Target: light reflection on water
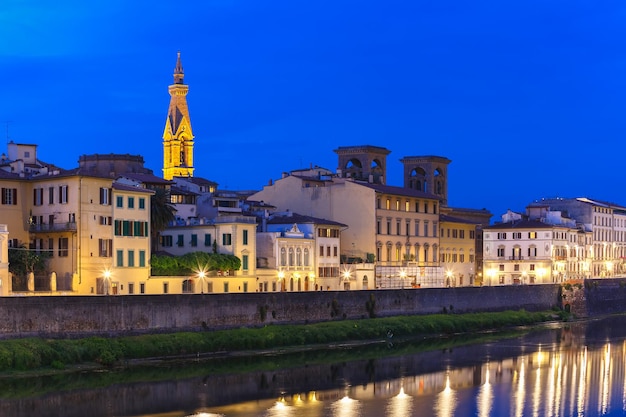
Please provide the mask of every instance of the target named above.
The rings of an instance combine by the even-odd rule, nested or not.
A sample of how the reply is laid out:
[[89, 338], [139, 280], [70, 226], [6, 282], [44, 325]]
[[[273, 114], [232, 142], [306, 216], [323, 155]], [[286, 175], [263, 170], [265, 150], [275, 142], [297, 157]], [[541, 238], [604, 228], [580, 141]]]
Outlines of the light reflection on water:
[[[38, 397], [13, 399], [0, 397], [0, 414], [21, 417], [36, 415], [42, 417], [62, 415], [68, 417], [87, 415], [83, 410], [88, 408], [90, 417], [336, 417], [399, 417], [426, 416], [449, 417], [458, 416], [499, 417], [626, 416], [626, 325], [623, 333], [608, 335], [601, 322], [593, 322], [596, 338], [590, 337], [585, 330], [552, 329], [538, 335], [440, 350], [330, 364], [304, 364], [298, 368], [242, 373], [212, 374], [163, 381], [116, 385], [81, 392], [61, 391]], [[615, 321], [605, 328], [615, 329]]]

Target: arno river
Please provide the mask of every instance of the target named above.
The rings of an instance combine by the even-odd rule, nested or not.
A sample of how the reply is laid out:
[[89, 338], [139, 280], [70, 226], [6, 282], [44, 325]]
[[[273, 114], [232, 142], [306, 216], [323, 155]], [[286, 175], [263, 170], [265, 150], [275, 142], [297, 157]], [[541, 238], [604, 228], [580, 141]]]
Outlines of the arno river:
[[370, 346], [306, 352], [282, 355], [148, 364], [122, 371], [88, 372], [33, 378], [0, 378], [0, 416], [26, 417], [37, 416], [113, 416], [212, 417], [291, 416], [376, 417], [441, 416], [626, 416], [626, 315], [604, 319], [550, 326], [537, 330], [501, 335], [477, 335], [468, 346], [468, 337], [427, 341], [400, 342], [395, 339]]

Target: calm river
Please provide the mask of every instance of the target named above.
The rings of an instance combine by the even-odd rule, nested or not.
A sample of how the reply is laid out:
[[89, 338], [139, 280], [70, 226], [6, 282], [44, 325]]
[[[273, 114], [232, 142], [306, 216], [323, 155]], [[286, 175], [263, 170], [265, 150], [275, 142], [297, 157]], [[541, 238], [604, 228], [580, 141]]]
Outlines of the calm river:
[[334, 417], [489, 416], [626, 416], [626, 315], [584, 322], [556, 325], [546, 328], [465, 345], [458, 339], [439, 340], [434, 350], [424, 342], [384, 343], [372, 346], [274, 356], [158, 364], [121, 371], [91, 372], [53, 377], [0, 379], [0, 416], [25, 417], [63, 416], [174, 417], [330, 416]]

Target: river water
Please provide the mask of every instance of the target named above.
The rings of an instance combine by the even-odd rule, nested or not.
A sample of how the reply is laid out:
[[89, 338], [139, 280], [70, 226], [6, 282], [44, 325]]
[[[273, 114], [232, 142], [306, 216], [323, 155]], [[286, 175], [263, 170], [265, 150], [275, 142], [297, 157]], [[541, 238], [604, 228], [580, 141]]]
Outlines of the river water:
[[455, 338], [427, 341], [400, 342], [396, 340], [365, 347], [348, 347], [321, 352], [313, 351], [273, 356], [190, 361], [182, 363], [159, 363], [123, 370], [78, 373], [34, 378], [0, 378], [0, 416], [24, 417], [28, 416], [205, 417], [300, 416], [307, 417], [512, 416], [626, 416], [626, 315], [597, 320], [554, 325], [535, 330], [498, 336], [480, 335], [482, 341]]

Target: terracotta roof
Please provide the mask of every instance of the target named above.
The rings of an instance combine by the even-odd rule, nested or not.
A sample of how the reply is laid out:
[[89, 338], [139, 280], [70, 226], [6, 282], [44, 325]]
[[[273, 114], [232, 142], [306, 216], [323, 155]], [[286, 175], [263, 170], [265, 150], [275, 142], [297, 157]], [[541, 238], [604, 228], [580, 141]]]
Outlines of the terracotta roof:
[[111, 187], [116, 190], [134, 192], [152, 194], [156, 193], [155, 192], [155, 191], [141, 187], [134, 186], [122, 184], [114, 182]]
[[440, 222], [448, 222], [455, 223], [470, 224], [475, 225], [480, 224], [479, 222], [475, 222], [451, 216], [445, 215], [440, 215]]
[[564, 225], [554, 225], [534, 220], [519, 220], [513, 222], [503, 223], [499, 223], [492, 225], [484, 227], [483, 230], [496, 229], [538, 229], [540, 228], [545, 229], [549, 229], [554, 227], [558, 227], [569, 228]]
[[431, 199], [436, 200], [441, 200], [441, 197], [436, 195], [416, 190], [400, 187], [377, 184], [358, 182], [355, 181], [354, 183], [360, 185], [373, 189], [381, 193], [388, 194], [405, 196], [410, 197], [414, 197]]
[[166, 180], [160, 177], [156, 176], [152, 174], [142, 173], [122, 173], [118, 175], [118, 178], [123, 177], [139, 181], [143, 183], [158, 184], [173, 184], [173, 181]]
[[288, 215], [276, 215], [272, 216], [268, 219], [267, 224], [288, 224], [301, 223], [299, 224], [309, 223], [321, 225], [328, 225], [342, 227], [348, 227], [344, 224], [330, 220], [318, 218], [310, 216], [301, 215], [297, 213], [291, 213]]

